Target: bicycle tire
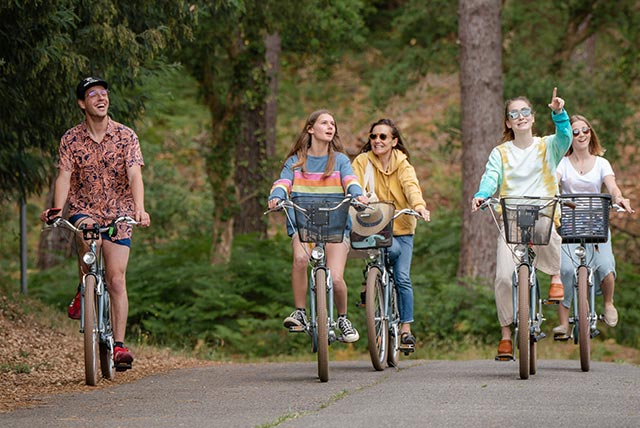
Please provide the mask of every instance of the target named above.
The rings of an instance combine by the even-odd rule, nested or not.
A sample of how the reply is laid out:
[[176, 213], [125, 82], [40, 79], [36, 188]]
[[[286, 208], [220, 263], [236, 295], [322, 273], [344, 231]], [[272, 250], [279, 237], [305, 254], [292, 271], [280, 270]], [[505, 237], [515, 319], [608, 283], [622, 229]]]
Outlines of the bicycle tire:
[[84, 339], [85, 379], [86, 385], [95, 386], [98, 380], [98, 366], [99, 344], [99, 334], [97, 326], [97, 301], [95, 292], [96, 278], [92, 275], [86, 275], [84, 282], [84, 305], [83, 309], [84, 321], [84, 329], [83, 333]]
[[111, 319], [111, 304], [109, 295], [105, 287], [104, 293], [102, 297], [104, 306], [103, 313], [103, 321], [104, 331], [101, 338], [99, 347], [100, 351], [100, 365], [102, 377], [109, 380], [113, 380], [115, 376], [115, 365], [113, 357], [113, 345], [114, 347]]
[[318, 371], [318, 376], [321, 382], [327, 382], [329, 378], [328, 357], [328, 349], [329, 345], [328, 332], [328, 319], [327, 296], [327, 272], [323, 269], [317, 269], [315, 273], [315, 290], [317, 318], [316, 320], [317, 330], [317, 349]]
[[587, 373], [590, 369], [590, 311], [588, 295], [588, 284], [587, 280], [588, 276], [588, 272], [586, 266], [580, 266], [578, 269], [578, 275], [577, 279], [578, 285], [578, 313], [579, 347], [581, 370]]
[[372, 364], [375, 370], [380, 371], [385, 369], [386, 356], [388, 344], [388, 322], [385, 316], [385, 300], [384, 291], [382, 285], [382, 275], [380, 271], [377, 267], [373, 267], [367, 272], [366, 285], [366, 320], [368, 340], [368, 346]]
[[518, 321], [517, 332], [519, 368], [520, 379], [529, 379], [530, 363], [530, 342], [529, 319], [530, 302], [529, 275], [529, 267], [523, 263], [518, 269]]
[[[530, 375], [535, 375], [537, 371], [537, 341], [530, 337], [529, 352], [529, 371]], [[529, 304], [533, 304], [536, 309], [539, 301], [539, 286], [536, 280], [536, 282], [532, 288], [535, 289], [535, 293], [531, 299]], [[536, 313], [542, 313], [540, 311]]]
[[389, 367], [397, 368], [399, 365], [399, 358], [400, 352], [399, 348], [400, 342], [400, 329], [399, 331], [400, 317], [397, 302], [397, 290], [391, 281], [389, 285], [391, 288], [390, 292], [391, 300], [389, 304], [390, 310], [388, 343], [387, 352], [387, 363]]

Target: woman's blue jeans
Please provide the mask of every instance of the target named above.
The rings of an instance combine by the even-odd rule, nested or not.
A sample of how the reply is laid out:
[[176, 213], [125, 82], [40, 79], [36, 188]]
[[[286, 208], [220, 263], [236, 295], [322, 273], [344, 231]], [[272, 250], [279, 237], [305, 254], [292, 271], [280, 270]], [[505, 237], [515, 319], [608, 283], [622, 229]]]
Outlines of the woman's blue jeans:
[[412, 286], [410, 275], [414, 239], [413, 235], [405, 235], [401, 236], [394, 236], [391, 246], [388, 251], [390, 261], [393, 268], [394, 278], [395, 283], [398, 294], [398, 307], [400, 315], [400, 321], [403, 323], [410, 323], [414, 321], [413, 316], [413, 310], [414, 302]]

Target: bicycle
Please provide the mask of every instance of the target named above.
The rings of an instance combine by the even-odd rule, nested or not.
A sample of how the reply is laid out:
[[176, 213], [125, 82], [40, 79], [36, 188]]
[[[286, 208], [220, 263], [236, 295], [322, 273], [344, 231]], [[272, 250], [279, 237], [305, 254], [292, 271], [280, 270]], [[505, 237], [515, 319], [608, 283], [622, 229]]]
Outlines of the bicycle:
[[392, 245], [393, 233], [393, 221], [401, 215], [412, 215], [418, 218], [422, 218], [418, 212], [410, 209], [403, 209], [396, 212], [393, 202], [371, 202], [368, 208], [352, 216], [353, 222], [358, 222], [365, 230], [369, 229], [370, 234], [364, 236], [351, 230], [351, 247], [367, 260], [363, 272], [365, 283], [365, 301], [361, 302], [365, 308], [369, 351], [373, 367], [378, 371], [383, 371], [385, 362], [390, 367], [398, 367], [400, 352], [408, 355], [414, 351], [414, 345], [405, 345], [400, 343], [400, 316], [397, 303], [398, 299], [393, 274], [393, 268], [389, 259], [388, 248]]
[[265, 214], [278, 211], [284, 211], [288, 222], [296, 227], [299, 238], [302, 243], [312, 244], [313, 248], [308, 252], [310, 269], [309, 278], [309, 293], [310, 307], [309, 322], [305, 325], [288, 329], [292, 333], [299, 333], [306, 332], [311, 338], [312, 352], [317, 353], [318, 367], [318, 376], [321, 382], [327, 382], [329, 378], [329, 369], [328, 364], [329, 356], [328, 349], [331, 344], [340, 339], [335, 332], [337, 322], [334, 318], [333, 306], [334, 302], [333, 283], [330, 270], [326, 263], [326, 253], [325, 248], [327, 243], [339, 243], [343, 241], [348, 215], [348, 210], [351, 204], [359, 206], [358, 202], [349, 195], [345, 197], [295, 197], [290, 200], [281, 200], [276, 207], [265, 212]]
[[569, 323], [574, 326], [569, 336], [554, 336], [554, 340], [566, 341], [573, 338], [575, 344], [579, 344], [581, 370], [586, 372], [590, 370], [590, 341], [600, 333], [597, 327], [597, 321], [603, 317], [595, 312], [595, 300], [596, 288], [593, 282], [593, 273], [591, 262], [597, 244], [607, 242], [609, 238], [609, 212], [611, 207], [624, 213], [625, 209], [615, 204], [611, 204], [611, 196], [607, 194], [566, 194], [561, 196], [571, 201], [577, 206], [573, 209], [562, 209], [561, 223], [559, 233], [563, 240], [563, 244], [578, 244], [573, 250], [576, 260], [571, 255], [569, 245], [563, 245], [563, 250], [568, 254], [574, 265], [575, 271], [572, 306], [573, 317], [569, 317]]
[[[573, 204], [558, 197], [548, 197], [516, 196], [514, 197], [488, 198], [478, 208], [500, 205], [502, 213], [503, 228], [501, 228], [493, 208], [491, 214], [498, 229], [507, 244], [515, 244], [513, 248], [509, 247], [516, 263], [512, 278], [513, 321], [517, 343], [520, 379], [527, 379], [537, 371], [537, 342], [546, 337], [545, 333], [541, 331], [541, 325], [544, 320], [542, 309], [543, 304], [554, 304], [541, 298], [540, 288], [534, 263], [535, 255], [533, 245], [548, 245], [554, 223], [556, 204], [569, 206]], [[510, 357], [497, 356], [495, 360], [515, 360], [515, 346]]]
[[121, 364], [116, 365], [113, 358], [114, 344], [111, 316], [111, 306], [105, 274], [105, 267], [102, 252], [102, 247], [97, 248], [97, 242], [100, 238], [101, 233], [115, 234], [116, 225], [123, 221], [131, 225], [139, 224], [134, 219], [128, 216], [120, 216], [107, 226], [84, 223], [77, 227], [62, 217], [57, 217], [48, 222], [43, 230], [58, 227], [62, 227], [82, 235], [82, 239], [89, 242], [88, 251], [83, 254], [82, 259], [88, 270], [83, 273], [81, 287], [81, 308], [80, 331], [84, 336], [85, 381], [87, 385], [94, 386], [98, 383], [98, 361], [103, 378], [114, 380], [116, 371], [124, 371], [131, 368], [131, 363]]

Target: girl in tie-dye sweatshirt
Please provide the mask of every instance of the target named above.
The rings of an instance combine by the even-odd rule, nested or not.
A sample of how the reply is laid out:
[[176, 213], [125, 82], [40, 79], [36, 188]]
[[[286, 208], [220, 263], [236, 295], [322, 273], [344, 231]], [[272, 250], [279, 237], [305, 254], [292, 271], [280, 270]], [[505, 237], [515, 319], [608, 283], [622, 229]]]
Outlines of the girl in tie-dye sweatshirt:
[[[279, 178], [273, 185], [268, 202], [269, 209], [276, 207], [278, 201], [298, 196], [342, 196], [349, 194], [363, 203], [368, 203], [368, 199], [363, 194], [362, 189], [352, 169], [349, 158], [344, 154], [337, 127], [333, 115], [326, 110], [319, 110], [312, 113], [307, 120], [298, 138], [289, 153]], [[327, 264], [332, 274], [335, 302], [338, 312], [338, 326], [342, 333], [340, 340], [346, 342], [356, 342], [360, 336], [347, 317], [347, 287], [343, 276], [349, 249], [348, 240], [340, 243], [326, 243]], [[295, 309], [284, 321], [284, 326], [289, 329], [303, 327], [307, 325], [306, 309], [308, 250], [300, 240], [294, 225], [287, 223], [288, 234], [292, 237], [293, 256], [292, 281]], [[289, 216], [293, 222], [296, 216]]]
[[[498, 197], [515, 196], [535, 196], [554, 197], [558, 191], [556, 172], [557, 166], [571, 144], [572, 132], [569, 117], [564, 109], [564, 99], [557, 97], [557, 88], [554, 89], [551, 101], [552, 117], [556, 127], [556, 134], [543, 137], [534, 137], [532, 130], [535, 118], [530, 101], [524, 97], [508, 100], [505, 105], [505, 122], [502, 143], [492, 150], [477, 192], [472, 201], [472, 211], [476, 211], [484, 200], [498, 192]], [[500, 236], [498, 241], [495, 289], [497, 311], [502, 335], [498, 348], [498, 357], [510, 357], [513, 353], [511, 337], [511, 325], [513, 321], [512, 290], [512, 274], [515, 267], [510, 247]], [[549, 300], [561, 301], [564, 292], [560, 278], [561, 239], [553, 226], [549, 245], [536, 247], [536, 267], [541, 271], [551, 276]]]

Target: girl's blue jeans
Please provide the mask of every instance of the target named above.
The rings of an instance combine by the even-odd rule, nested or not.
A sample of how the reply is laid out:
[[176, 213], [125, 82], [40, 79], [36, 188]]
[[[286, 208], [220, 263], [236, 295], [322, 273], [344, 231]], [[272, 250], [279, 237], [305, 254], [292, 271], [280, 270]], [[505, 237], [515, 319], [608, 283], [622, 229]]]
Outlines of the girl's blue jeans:
[[413, 316], [414, 299], [410, 274], [414, 239], [413, 235], [405, 235], [401, 236], [394, 236], [391, 246], [388, 251], [390, 261], [393, 268], [394, 278], [395, 283], [398, 294], [398, 307], [400, 315], [400, 321], [403, 323], [410, 323], [414, 321]]

